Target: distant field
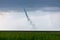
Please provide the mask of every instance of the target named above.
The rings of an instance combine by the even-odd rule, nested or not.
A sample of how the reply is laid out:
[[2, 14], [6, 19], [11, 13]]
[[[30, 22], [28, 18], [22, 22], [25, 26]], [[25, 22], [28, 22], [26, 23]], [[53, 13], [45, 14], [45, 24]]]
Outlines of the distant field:
[[60, 32], [0, 32], [0, 40], [60, 40]]

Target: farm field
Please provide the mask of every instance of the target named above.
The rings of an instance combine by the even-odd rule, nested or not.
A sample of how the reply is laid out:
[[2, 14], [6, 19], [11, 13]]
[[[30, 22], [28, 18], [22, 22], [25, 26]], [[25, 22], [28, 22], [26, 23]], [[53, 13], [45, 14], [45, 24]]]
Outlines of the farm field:
[[0, 32], [0, 40], [60, 40], [60, 32], [26, 32], [28, 31], [24, 32], [23, 31], [19, 32], [15, 31], [17, 32], [2, 32], [4, 31]]

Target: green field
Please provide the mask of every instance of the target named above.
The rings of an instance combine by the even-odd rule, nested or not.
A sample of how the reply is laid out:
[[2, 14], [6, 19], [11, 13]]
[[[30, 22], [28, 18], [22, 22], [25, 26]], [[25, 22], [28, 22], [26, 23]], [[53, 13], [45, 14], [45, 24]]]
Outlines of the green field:
[[60, 32], [0, 32], [0, 40], [60, 40]]

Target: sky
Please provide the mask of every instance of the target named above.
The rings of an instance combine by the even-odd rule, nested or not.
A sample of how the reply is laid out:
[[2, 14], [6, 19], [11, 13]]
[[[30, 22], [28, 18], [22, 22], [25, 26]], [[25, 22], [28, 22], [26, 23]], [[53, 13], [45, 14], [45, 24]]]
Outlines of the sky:
[[0, 29], [2, 30], [6, 29], [7, 30], [15, 30], [13, 29], [18, 30], [33, 30], [32, 25], [30, 25], [29, 21], [27, 19], [23, 8], [25, 8], [29, 17], [31, 20], [34, 25], [35, 23], [35, 27], [36, 29], [34, 30], [48, 30], [46, 31], [51, 30], [56, 30], [54, 31], [59, 30], [60, 30], [60, 7], [59, 3], [60, 5], [60, 0], [0, 0]]

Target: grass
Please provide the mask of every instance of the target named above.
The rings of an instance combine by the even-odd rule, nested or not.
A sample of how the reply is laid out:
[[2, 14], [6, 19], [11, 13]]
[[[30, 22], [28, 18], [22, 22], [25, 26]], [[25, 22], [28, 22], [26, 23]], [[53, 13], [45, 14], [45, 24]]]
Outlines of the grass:
[[0, 32], [0, 40], [60, 40], [60, 32]]

